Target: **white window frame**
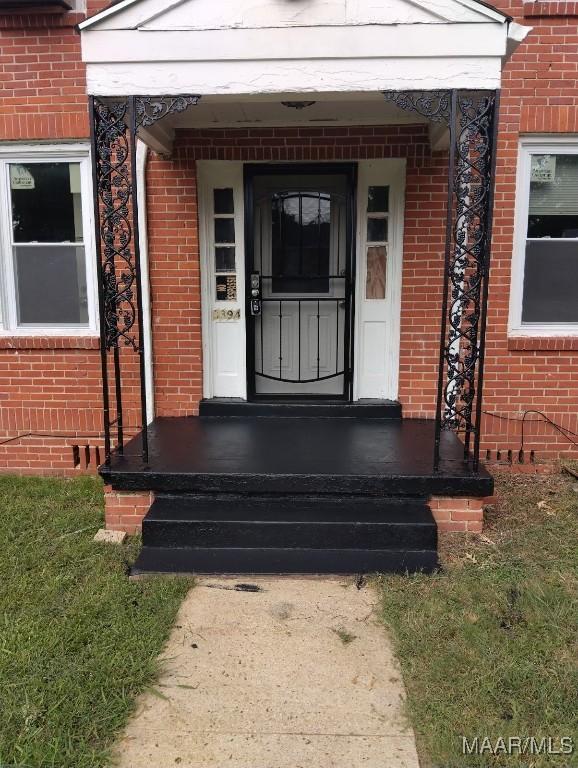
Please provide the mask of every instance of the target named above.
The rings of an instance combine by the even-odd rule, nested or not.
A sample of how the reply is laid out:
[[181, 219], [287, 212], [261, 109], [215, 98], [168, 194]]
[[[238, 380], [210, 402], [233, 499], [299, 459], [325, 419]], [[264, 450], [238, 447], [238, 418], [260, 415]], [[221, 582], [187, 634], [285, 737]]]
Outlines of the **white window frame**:
[[[10, 144], [0, 145], [0, 336], [64, 336], [93, 337], [99, 335], [98, 311], [98, 296], [95, 255], [93, 200], [89, 143], [40, 144]], [[9, 174], [9, 163], [34, 163], [51, 162], [76, 163], [80, 164], [82, 217], [83, 223], [83, 239], [85, 254], [88, 309], [88, 323], [84, 325], [51, 325], [37, 324], [19, 325], [17, 316], [16, 286], [11, 237], [11, 204]]]
[[509, 335], [515, 337], [559, 337], [578, 336], [578, 323], [536, 323], [522, 322], [523, 289], [530, 194], [530, 180], [531, 154], [578, 154], [578, 136], [565, 136], [556, 137], [530, 136], [521, 138], [519, 146], [516, 188], [515, 219], [509, 318]]
[[[356, 195], [356, 295], [354, 329], [354, 344], [353, 399], [372, 397], [397, 400], [399, 393], [399, 371], [403, 250], [406, 172], [406, 158], [389, 158], [357, 161], [358, 173]], [[389, 186], [389, 203], [387, 215], [388, 227], [386, 278], [386, 294], [384, 299], [366, 299], [367, 263], [367, 206], [369, 186]], [[384, 323], [386, 334], [386, 345], [380, 352], [384, 357], [385, 374], [377, 389], [370, 394], [366, 391], [377, 383], [369, 384], [364, 377], [364, 367], [369, 355], [379, 354], [370, 348], [365, 348], [363, 325], [368, 322]], [[369, 243], [375, 245], [378, 241]]]

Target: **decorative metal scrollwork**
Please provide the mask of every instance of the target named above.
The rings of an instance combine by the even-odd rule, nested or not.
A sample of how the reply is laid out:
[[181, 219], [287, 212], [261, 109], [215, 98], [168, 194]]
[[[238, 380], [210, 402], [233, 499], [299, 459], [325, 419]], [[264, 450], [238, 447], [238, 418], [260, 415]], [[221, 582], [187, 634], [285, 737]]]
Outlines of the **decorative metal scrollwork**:
[[[482, 375], [493, 194], [493, 176], [498, 96], [496, 91], [463, 92], [438, 90], [428, 92], [410, 91], [400, 92], [386, 91], [384, 97], [402, 109], [419, 114], [432, 122], [447, 122], [450, 132], [449, 177], [446, 254], [444, 277], [444, 296], [440, 350], [440, 365], [436, 417], [434, 467], [438, 468], [440, 457], [440, 435], [442, 430], [451, 430], [464, 434], [464, 455], [467, 462], [472, 457], [472, 467], [477, 470], [479, 455]], [[473, 457], [470, 454], [470, 438], [474, 435]]]
[[383, 91], [385, 99], [394, 103], [397, 107], [406, 111], [412, 111], [429, 120], [436, 122], [444, 122], [449, 123], [450, 117], [451, 90], [434, 90], [432, 91]]
[[132, 186], [130, 166], [130, 143], [127, 125], [127, 104], [125, 100], [110, 103], [94, 100], [96, 184], [100, 215], [98, 223], [102, 245], [101, 276], [103, 295], [103, 314], [105, 346], [107, 350], [117, 346], [120, 342], [137, 350], [135, 336], [131, 332], [136, 319], [134, 296], [135, 270], [132, 241], [133, 235], [129, 205], [132, 194]]
[[196, 105], [201, 97], [197, 95], [183, 95], [171, 97], [145, 97], [141, 96], [135, 97], [135, 105], [136, 117], [135, 115], [136, 128], [142, 127], [144, 128], [149, 127], [158, 121], [170, 114], [183, 112], [190, 106]]
[[[111, 453], [111, 427], [117, 425], [117, 451], [123, 451], [123, 405], [120, 354], [120, 348], [129, 347], [139, 354], [140, 420], [143, 462], [148, 462], [147, 406], [144, 355], [144, 325], [143, 321], [138, 228], [138, 208], [136, 180], [136, 141], [138, 128], [150, 126], [167, 115], [180, 112], [197, 103], [200, 97], [184, 95], [169, 97], [129, 97], [107, 100], [91, 97], [93, 179], [95, 188], [95, 222], [99, 279], [99, 298], [101, 330], [101, 358], [103, 398], [105, 461], [109, 464]], [[113, 382], [114, 402], [111, 396], [108, 377], [109, 366], [107, 355], [112, 350], [114, 378]], [[115, 419], [110, 415], [114, 404]]]
[[447, 275], [449, 282], [448, 335], [445, 353], [447, 372], [443, 395], [443, 409], [440, 428], [470, 433], [478, 427], [473, 421], [473, 408], [476, 395], [476, 366], [480, 357], [480, 326], [482, 315], [482, 288], [488, 272], [489, 221], [491, 214], [492, 166], [495, 93], [481, 95], [465, 96], [458, 94], [457, 100], [458, 118], [456, 141], [456, 162], [454, 188], [455, 208], [453, 231], [453, 248]]

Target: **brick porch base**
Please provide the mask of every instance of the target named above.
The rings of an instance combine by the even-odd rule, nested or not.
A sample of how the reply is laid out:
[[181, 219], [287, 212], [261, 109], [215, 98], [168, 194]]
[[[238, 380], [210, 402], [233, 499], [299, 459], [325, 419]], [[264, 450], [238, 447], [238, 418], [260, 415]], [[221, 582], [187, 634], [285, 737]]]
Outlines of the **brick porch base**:
[[113, 490], [111, 486], [105, 486], [104, 490], [105, 504], [105, 523], [107, 529], [125, 531], [131, 535], [140, 531], [142, 520], [148, 511], [154, 499], [153, 491], [143, 491], [133, 492]]
[[[464, 532], [481, 533], [483, 524], [483, 511], [488, 499], [469, 497], [432, 497], [428, 504], [441, 532]], [[148, 511], [154, 499], [153, 491], [130, 492], [126, 491], [115, 491], [109, 486], [105, 486], [105, 521], [107, 529], [122, 530], [130, 534], [140, 531], [142, 520]]]
[[487, 500], [483, 498], [469, 497], [434, 497], [429, 500], [429, 505], [440, 532], [464, 532], [481, 533], [483, 525], [483, 511]]

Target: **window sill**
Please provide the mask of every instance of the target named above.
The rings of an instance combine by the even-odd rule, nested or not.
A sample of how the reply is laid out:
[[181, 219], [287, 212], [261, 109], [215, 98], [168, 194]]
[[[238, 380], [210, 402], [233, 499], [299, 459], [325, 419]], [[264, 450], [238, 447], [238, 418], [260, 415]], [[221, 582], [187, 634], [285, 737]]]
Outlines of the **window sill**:
[[578, 335], [565, 337], [557, 336], [544, 337], [534, 336], [513, 336], [509, 337], [507, 342], [508, 350], [513, 351], [578, 351]]
[[0, 336], [0, 350], [50, 349], [59, 350], [68, 349], [77, 349], [98, 350], [100, 347], [100, 340], [98, 336], [33, 336], [8, 335], [4, 336]]

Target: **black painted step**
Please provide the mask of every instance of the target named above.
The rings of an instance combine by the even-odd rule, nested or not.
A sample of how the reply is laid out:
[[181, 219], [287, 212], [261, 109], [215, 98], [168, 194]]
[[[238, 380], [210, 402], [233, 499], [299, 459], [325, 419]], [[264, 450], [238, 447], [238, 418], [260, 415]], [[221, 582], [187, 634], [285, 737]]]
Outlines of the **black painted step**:
[[431, 512], [424, 499], [332, 496], [245, 496], [222, 494], [158, 496], [143, 521], [143, 544], [150, 547], [285, 548], [326, 549], [434, 549], [437, 545], [437, 528]]
[[395, 572], [399, 573], [420, 571], [431, 573], [439, 567], [436, 550], [346, 549], [228, 548], [168, 548], [144, 546], [131, 572], [133, 576], [156, 573], [208, 574], [282, 574], [286, 573], [319, 574], [352, 574], [382, 572]]
[[325, 417], [400, 419], [402, 414], [401, 405], [398, 401], [370, 399], [363, 399], [355, 402], [333, 401], [318, 402], [305, 400], [248, 402], [240, 399], [232, 398], [203, 399], [199, 406], [199, 417], [207, 418], [239, 417], [243, 418], [266, 417], [297, 417], [302, 418], [307, 417], [318, 418]]

